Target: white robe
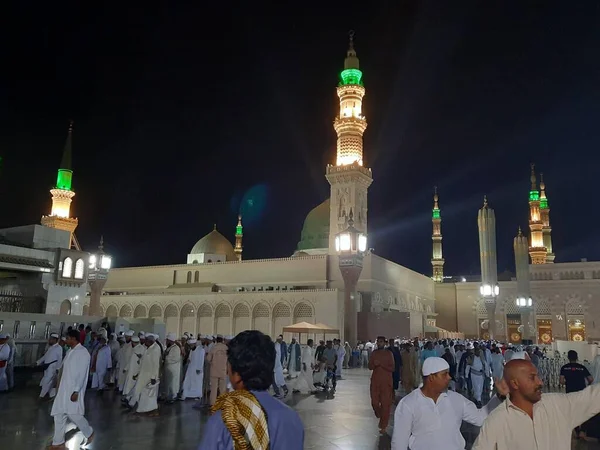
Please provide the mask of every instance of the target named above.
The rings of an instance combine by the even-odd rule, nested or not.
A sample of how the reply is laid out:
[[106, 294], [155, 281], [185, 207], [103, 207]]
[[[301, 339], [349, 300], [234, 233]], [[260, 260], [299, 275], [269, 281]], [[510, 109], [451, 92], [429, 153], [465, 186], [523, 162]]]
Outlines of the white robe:
[[275, 342], [275, 347], [276, 353], [274, 369], [274, 381], [276, 385], [280, 387], [286, 385], [283, 373], [283, 369], [281, 361], [281, 346], [279, 342]]
[[119, 356], [119, 361], [118, 363], [120, 372], [118, 376], [118, 385], [119, 391], [123, 391], [127, 378], [127, 369], [133, 353], [133, 348], [131, 342], [124, 344], [120, 351]]
[[106, 375], [108, 370], [112, 368], [112, 363], [111, 350], [108, 345], [104, 345], [97, 350], [96, 357], [96, 361], [95, 370], [92, 376], [92, 388], [104, 389], [106, 384]]
[[118, 341], [113, 339], [114, 340], [109, 341], [108, 345], [111, 349], [112, 367], [112, 372], [111, 370], [109, 382], [111, 383], [115, 383], [118, 376], [118, 370], [117, 372], [118, 364], [118, 358], [121, 347]]
[[183, 392], [182, 397], [183, 399], [190, 398], [201, 398], [203, 393], [203, 384], [205, 351], [201, 346], [197, 346], [194, 350], [190, 352], [189, 360], [183, 385]]
[[49, 347], [44, 355], [36, 363], [37, 365], [46, 364], [51, 364], [44, 370], [44, 375], [39, 386], [43, 387], [39, 397], [45, 397], [45, 395], [49, 393], [50, 397], [54, 397], [56, 394], [56, 388], [55, 390], [59, 370], [61, 366], [63, 358], [63, 350], [58, 343]]
[[338, 349], [337, 350], [337, 357], [338, 355], [336, 370], [336, 377], [341, 377], [342, 371], [343, 362], [346, 352], [344, 346], [340, 345]]
[[[296, 368], [296, 361], [298, 357], [301, 359], [302, 351], [300, 346], [295, 343], [290, 344], [290, 352], [288, 364], [288, 372], [293, 379], [298, 376], [299, 372]], [[296, 351], [300, 351], [300, 355], [296, 355]], [[300, 366], [300, 370], [302, 370], [301, 368]]]
[[592, 365], [591, 370], [592, 368], [592, 372], [591, 374], [593, 378], [593, 384], [599, 384], [600, 382], [600, 354], [598, 354], [595, 358]]
[[168, 400], [172, 400], [179, 394], [181, 381], [180, 382], [181, 362], [182, 360], [180, 346], [173, 344], [165, 350], [164, 363], [164, 379], [163, 381], [165, 385], [164, 390]]
[[[52, 407], [51, 414], [53, 416], [65, 414], [73, 416], [84, 415], [85, 411], [84, 399], [85, 395], [89, 372], [91, 357], [87, 349], [78, 343], [75, 347], [68, 351], [62, 363], [62, 371], [57, 394]], [[71, 396], [74, 392], [78, 392], [78, 398], [76, 402], [71, 401]]]
[[136, 384], [136, 380], [133, 378], [138, 375], [140, 370], [141, 364], [141, 359], [144, 354], [146, 350], [146, 346], [138, 344], [134, 347], [132, 347], [131, 356], [128, 364], [126, 367], [125, 379], [122, 392], [123, 396], [131, 396]]
[[304, 393], [306, 391], [309, 393], [316, 389], [313, 383], [313, 362], [314, 360], [313, 349], [307, 346], [302, 349], [301, 358], [301, 371], [298, 377], [294, 388]]
[[504, 357], [501, 353], [497, 354], [495, 353], [491, 356], [492, 360], [492, 364], [491, 365], [493, 378], [500, 379], [503, 377]]
[[[150, 412], [158, 409], [158, 404], [159, 374], [161, 358], [161, 351], [158, 344], [154, 343], [149, 347], [147, 347], [145, 352], [141, 359], [140, 369], [132, 397], [130, 401], [130, 405], [138, 403], [137, 411], [138, 413]], [[155, 380], [155, 384], [151, 384], [151, 380]]]
[[0, 391], [8, 391], [8, 382], [6, 373], [7, 365], [11, 355], [11, 350], [9, 345], [6, 343], [1, 345], [0, 346], [0, 361], [5, 361], [4, 367], [0, 367]]

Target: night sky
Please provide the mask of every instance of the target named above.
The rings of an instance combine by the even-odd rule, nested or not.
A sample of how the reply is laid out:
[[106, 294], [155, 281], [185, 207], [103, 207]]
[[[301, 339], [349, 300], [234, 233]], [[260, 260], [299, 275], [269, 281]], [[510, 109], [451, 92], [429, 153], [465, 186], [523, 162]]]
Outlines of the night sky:
[[0, 154], [4, 159], [0, 175], [0, 228], [36, 223], [51, 210], [49, 190], [55, 182], [69, 120], [75, 120], [73, 139], [74, 199], [71, 213], [80, 220], [76, 233], [85, 250], [94, 250], [102, 233], [117, 266], [184, 263], [193, 244], [214, 226], [232, 240], [239, 208], [245, 215], [244, 258], [287, 257], [295, 250], [306, 213], [330, 195], [324, 175], [326, 164], [334, 162], [336, 137], [332, 124], [338, 105], [335, 89], [347, 47], [348, 30], [353, 29], [366, 89], [363, 111], [369, 124], [365, 136], [365, 165], [372, 168], [374, 180], [369, 192], [369, 243], [379, 255], [430, 275], [432, 187], [439, 187], [446, 275], [479, 273], [477, 212], [486, 193], [497, 217], [498, 269], [514, 269], [512, 241], [518, 226], [527, 227], [530, 161], [545, 174], [556, 262], [600, 259], [600, 242], [597, 237], [600, 211], [596, 204], [600, 158], [600, 10], [597, 2], [461, 2], [399, 1], [295, 3], [291, 6], [257, 2], [197, 2], [196, 6], [133, 7], [59, 2], [33, 8], [26, 2], [3, 12], [4, 24], [0, 29], [3, 63], [0, 72]]

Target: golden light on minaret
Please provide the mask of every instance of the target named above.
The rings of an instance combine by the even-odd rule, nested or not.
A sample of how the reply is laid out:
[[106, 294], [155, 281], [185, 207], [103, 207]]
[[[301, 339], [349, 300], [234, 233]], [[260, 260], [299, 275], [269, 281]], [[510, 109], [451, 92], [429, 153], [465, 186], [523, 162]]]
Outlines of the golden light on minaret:
[[368, 189], [373, 180], [371, 169], [363, 166], [363, 134], [367, 126], [366, 120], [362, 114], [362, 99], [365, 93], [365, 89], [363, 85], [363, 75], [359, 67], [359, 61], [354, 46], [354, 32], [350, 32], [349, 44], [344, 63], [344, 69], [340, 72], [337, 93], [339, 100], [339, 112], [334, 119], [334, 128], [337, 134], [337, 144], [335, 165], [328, 165], [326, 169], [326, 178], [331, 185], [330, 196], [329, 248], [331, 254], [337, 253], [335, 249], [335, 236], [347, 228], [350, 211], [353, 211], [353, 221], [355, 229], [364, 234], [367, 234]]
[[52, 204], [50, 216], [42, 216], [41, 220], [41, 224], [48, 227], [68, 231], [70, 234], [71, 244], [77, 243], [74, 237], [74, 232], [78, 225], [78, 218], [70, 218], [70, 206], [75, 193], [72, 189], [72, 176], [73, 174], [71, 161], [72, 159], [72, 141], [73, 123], [72, 120], [69, 126], [67, 139], [65, 145], [55, 187], [50, 190], [52, 198]]
[[549, 217], [550, 209], [546, 193], [546, 188], [543, 176], [543, 173], [540, 173], [540, 215], [543, 226], [542, 230], [543, 236], [543, 244], [547, 251], [545, 262], [548, 263], [554, 263], [555, 255], [553, 251], [551, 234], [552, 230]]
[[543, 224], [540, 211], [540, 194], [537, 188], [537, 181], [535, 173], [535, 168], [534, 164], [531, 164], [531, 177], [530, 175], [531, 186], [529, 196], [530, 217], [529, 221], [530, 233], [530, 239], [529, 254], [532, 264], [543, 264], [546, 262], [547, 250], [544, 245], [543, 232]]
[[340, 102], [339, 113], [334, 122], [334, 128], [337, 134], [337, 153], [336, 166], [351, 165], [356, 162], [361, 166], [363, 165], [363, 135], [367, 127], [366, 119], [362, 114], [362, 100], [365, 93], [362, 78], [362, 73], [359, 68], [359, 60], [355, 52], [353, 39], [354, 33], [351, 31], [348, 51], [344, 63], [344, 69], [340, 75], [340, 82], [337, 88], [337, 94]]
[[443, 282], [443, 268], [444, 262], [442, 251], [441, 215], [438, 200], [439, 200], [436, 186], [434, 189], [434, 203], [432, 211], [432, 228], [433, 226], [432, 239], [433, 245], [431, 262], [432, 266], [432, 277], [434, 281], [439, 283]]

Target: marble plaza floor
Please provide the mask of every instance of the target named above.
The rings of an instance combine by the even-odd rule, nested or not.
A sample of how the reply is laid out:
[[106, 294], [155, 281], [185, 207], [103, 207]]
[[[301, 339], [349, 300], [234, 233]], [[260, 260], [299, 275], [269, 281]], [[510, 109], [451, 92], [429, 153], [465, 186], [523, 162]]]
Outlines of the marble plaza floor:
[[[334, 397], [318, 394], [314, 396], [290, 395], [284, 401], [298, 412], [305, 426], [305, 448], [317, 450], [365, 450], [390, 449], [391, 437], [379, 435], [376, 420], [370, 407], [369, 388], [369, 371], [364, 369], [347, 370], [345, 379], [339, 382], [337, 391]], [[161, 405], [159, 418], [142, 418], [126, 412], [121, 408], [118, 396], [113, 392], [105, 392], [101, 397], [89, 390], [86, 399], [87, 418], [97, 434], [89, 448], [95, 450], [155, 450], [162, 449], [192, 450], [198, 447], [209, 412], [192, 409], [193, 401], [179, 402], [172, 405]], [[10, 450], [42, 450], [50, 442], [53, 431], [53, 422], [49, 414], [52, 403], [37, 404], [38, 389], [26, 388], [0, 396], [0, 448]], [[69, 450], [78, 448], [83, 436], [72, 429], [67, 436]], [[581, 450], [600, 450], [600, 445], [596, 443], [578, 442], [572, 447]], [[470, 446], [476, 436], [477, 428], [465, 425], [463, 432]]]

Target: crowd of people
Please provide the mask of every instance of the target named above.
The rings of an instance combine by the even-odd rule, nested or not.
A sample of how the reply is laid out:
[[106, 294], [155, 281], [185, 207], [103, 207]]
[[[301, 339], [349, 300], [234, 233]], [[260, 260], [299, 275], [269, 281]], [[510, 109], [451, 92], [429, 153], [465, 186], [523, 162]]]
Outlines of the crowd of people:
[[[69, 420], [81, 431], [87, 444], [94, 440], [94, 431], [85, 418], [84, 397], [89, 388], [101, 395], [107, 389], [118, 390], [124, 408], [142, 416], [153, 417], [158, 415], [160, 400], [167, 403], [195, 399], [194, 408], [210, 408], [212, 413], [200, 449], [235, 448], [232, 443], [248, 448], [302, 448], [303, 428], [299, 416], [278, 400], [292, 393], [312, 394], [320, 390], [334, 392], [346, 368], [365, 367], [372, 371], [370, 389], [371, 403], [382, 434], [387, 433], [394, 402], [401, 397], [394, 413], [392, 450], [443, 448], [464, 450], [465, 442], [460, 432], [460, 424], [464, 421], [483, 427], [474, 449], [568, 449], [573, 428], [577, 438], [586, 439], [598, 422], [590, 422], [600, 411], [600, 354], [589, 369], [579, 363], [576, 351], [568, 352], [569, 362], [560, 369], [560, 384], [565, 386], [566, 394], [542, 394], [543, 385], [538, 368], [546, 356], [538, 347], [506, 345], [493, 341], [422, 340], [378, 337], [375, 342], [360, 342], [353, 348], [337, 339], [302, 345], [293, 338], [287, 344], [281, 335], [274, 340], [257, 331], [242, 332], [235, 337], [184, 334], [179, 338], [168, 332], [163, 341], [154, 333], [127, 331], [115, 334], [105, 322], [97, 331], [80, 325], [78, 330], [69, 328], [65, 336], [50, 334], [47, 350], [35, 365], [44, 372], [40, 384], [39, 401], [53, 400], [51, 413], [56, 428], [50, 450], [65, 449], [65, 429]], [[0, 334], [0, 390], [11, 388], [14, 378], [8, 371], [9, 363], [14, 364], [14, 345], [6, 334]], [[295, 436], [281, 431], [283, 426], [295, 431]], [[483, 406], [485, 396], [491, 399]]]

